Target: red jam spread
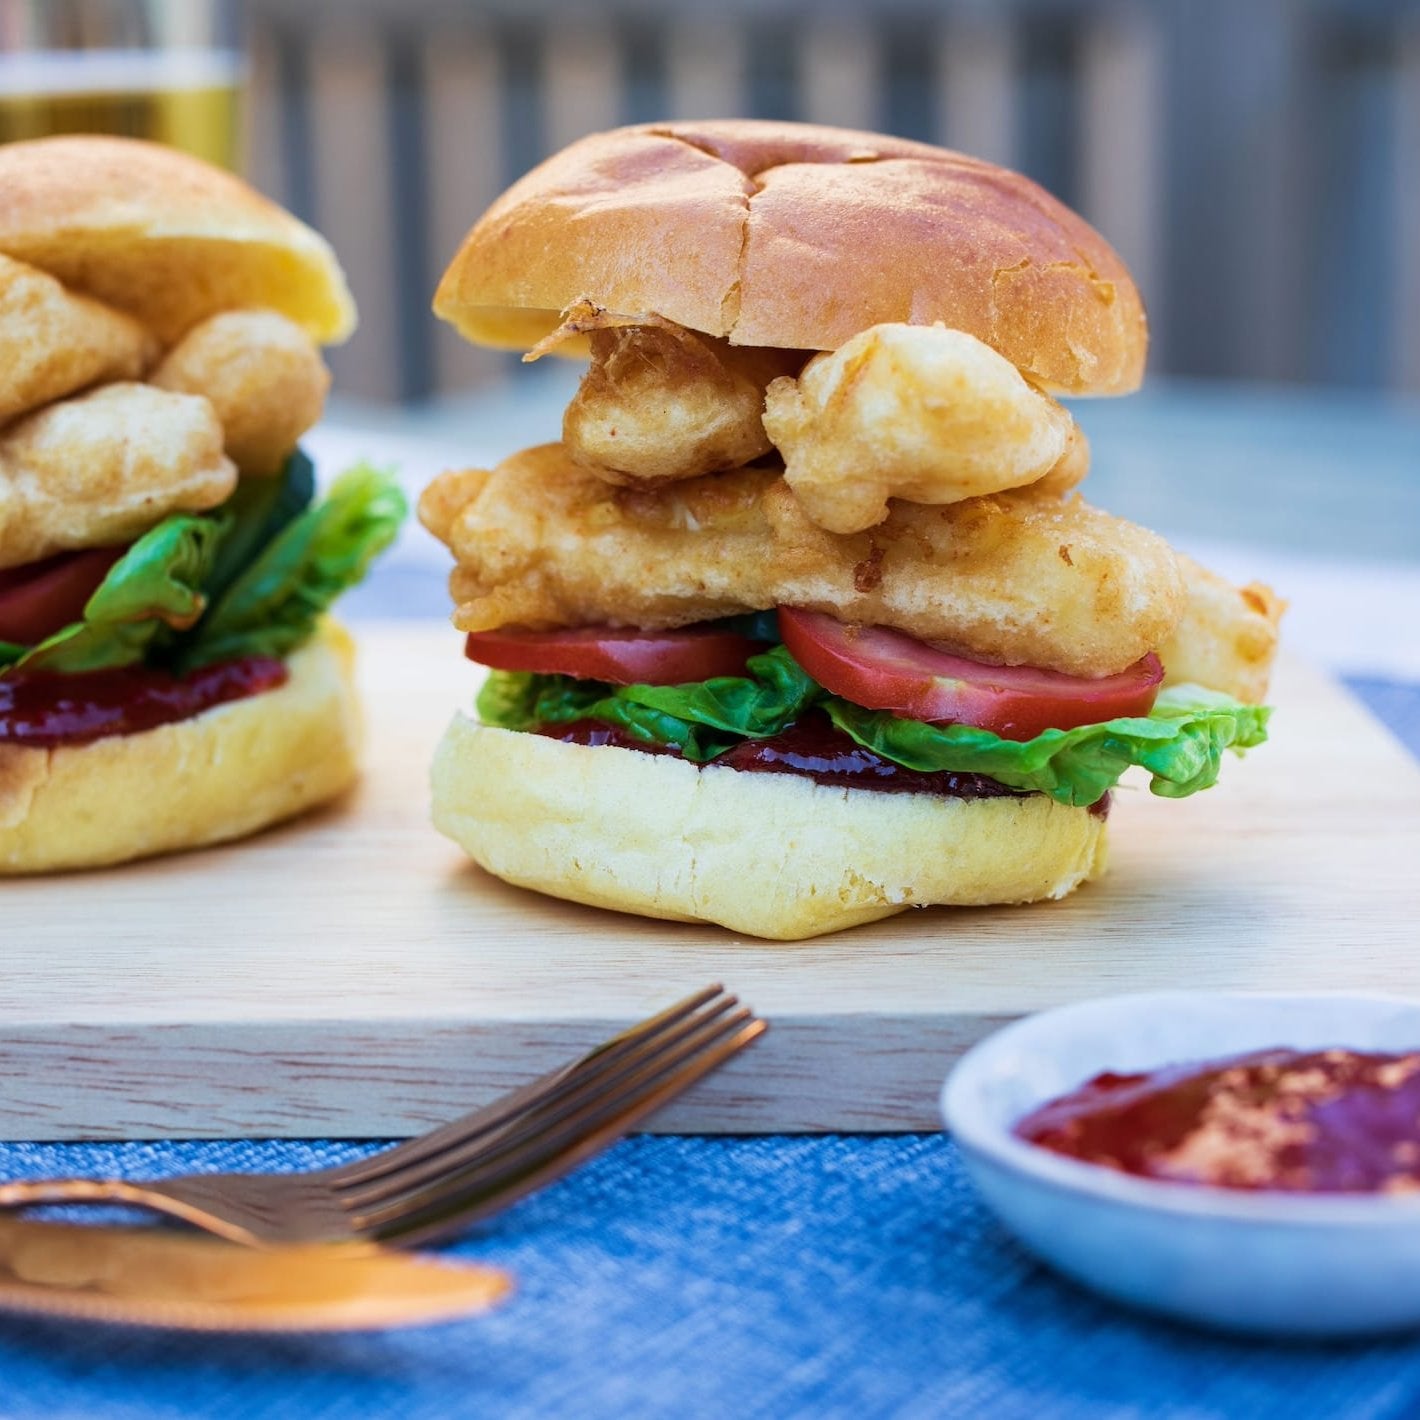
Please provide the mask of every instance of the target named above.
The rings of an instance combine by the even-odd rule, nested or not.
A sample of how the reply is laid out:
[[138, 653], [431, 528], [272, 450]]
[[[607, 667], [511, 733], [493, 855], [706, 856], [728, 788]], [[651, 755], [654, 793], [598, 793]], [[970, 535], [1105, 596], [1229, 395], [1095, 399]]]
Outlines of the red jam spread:
[[715, 764], [753, 773], [792, 773], [805, 776], [822, 785], [888, 792], [931, 794], [970, 799], [1018, 796], [1015, 791], [983, 775], [945, 771], [927, 772], [905, 768], [862, 746], [841, 731], [823, 714], [815, 714], [770, 738], [744, 740], [716, 759]]
[[[798, 774], [823, 785], [886, 792], [929, 794], [966, 799], [1023, 796], [989, 777], [968, 773], [915, 771], [892, 762], [859, 745], [819, 713], [770, 738], [744, 740], [712, 761], [716, 766], [733, 768], [744, 772]], [[605, 745], [656, 754], [680, 754], [676, 747], [642, 743], [621, 730], [588, 719], [567, 724], [544, 727], [539, 733], [562, 742], [593, 746]], [[1101, 816], [1108, 812], [1108, 794], [1090, 809]]]
[[596, 747], [607, 746], [658, 755], [681, 756], [677, 746], [642, 742], [619, 728], [588, 719], [561, 724], [546, 725], [535, 733], [565, 743]]
[[1016, 1135], [1057, 1153], [1141, 1177], [1235, 1189], [1319, 1193], [1408, 1193], [1420, 1190], [1420, 1052], [1389, 1054], [1332, 1049], [1305, 1052], [1274, 1047], [1222, 1060], [1175, 1065], [1140, 1075], [1105, 1073], [1033, 1111], [1015, 1126]]
[[110, 736], [132, 734], [191, 717], [218, 705], [280, 687], [288, 678], [287, 665], [279, 659], [255, 657], [205, 667], [182, 678], [143, 666], [75, 674], [11, 672], [0, 676], [0, 743], [43, 748], [87, 743]]

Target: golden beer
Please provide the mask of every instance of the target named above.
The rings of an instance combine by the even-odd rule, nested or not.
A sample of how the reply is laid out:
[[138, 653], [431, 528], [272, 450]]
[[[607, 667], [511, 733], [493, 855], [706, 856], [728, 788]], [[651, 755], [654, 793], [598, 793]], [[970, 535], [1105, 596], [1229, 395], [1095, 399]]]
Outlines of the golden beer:
[[242, 161], [240, 91], [243, 70], [240, 55], [218, 50], [112, 50], [0, 54], [0, 142], [79, 132], [132, 136], [175, 146], [229, 169], [239, 169]]

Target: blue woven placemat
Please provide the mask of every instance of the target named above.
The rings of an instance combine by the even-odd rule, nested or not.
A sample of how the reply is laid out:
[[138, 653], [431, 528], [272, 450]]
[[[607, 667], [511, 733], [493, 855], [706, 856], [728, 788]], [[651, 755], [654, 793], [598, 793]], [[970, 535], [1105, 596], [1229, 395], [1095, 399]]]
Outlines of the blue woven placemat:
[[[634, 1138], [480, 1230], [454, 1250], [512, 1270], [520, 1291], [501, 1312], [464, 1324], [362, 1337], [244, 1340], [0, 1320], [0, 1418], [77, 1417], [397, 1417], [874, 1416], [1187, 1420], [1346, 1417], [1369, 1420], [1420, 1415], [1420, 1340], [1305, 1349], [1228, 1340], [1133, 1316], [1056, 1279], [1023, 1255], [976, 1198], [953, 1145], [938, 1134], [884, 1137]], [[0, 1144], [0, 1178], [72, 1173], [141, 1175], [175, 1170], [307, 1168], [353, 1156], [370, 1147], [326, 1142], [212, 1141], [106, 1145]], [[1420, 688], [1372, 679], [1351, 684], [1416, 754], [1420, 754]]]
[[[1134, 1318], [1046, 1274], [1013, 1245], [975, 1197], [953, 1146], [940, 1136], [690, 1139], [640, 1136], [493, 1222], [454, 1251], [510, 1268], [520, 1289], [507, 1308], [486, 1318], [437, 1328], [354, 1337], [262, 1340], [188, 1337], [22, 1322], [0, 1323], [0, 1414], [22, 1420], [68, 1416], [366, 1417], [535, 1416], [884, 1416], [1189, 1420], [1413, 1415], [1420, 1406], [1420, 1343], [1305, 1351], [1214, 1338]], [[351, 1146], [283, 1142], [147, 1146], [17, 1146], [0, 1151], [3, 1172], [309, 1167], [355, 1154]]]

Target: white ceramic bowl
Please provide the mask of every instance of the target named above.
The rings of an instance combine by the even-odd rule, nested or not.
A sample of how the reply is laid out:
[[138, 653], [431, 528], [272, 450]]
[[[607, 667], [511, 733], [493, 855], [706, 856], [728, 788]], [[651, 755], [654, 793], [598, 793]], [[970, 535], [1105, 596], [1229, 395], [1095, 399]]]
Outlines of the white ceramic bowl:
[[1228, 995], [1182, 992], [1116, 996], [1053, 1010], [1015, 1022], [972, 1048], [955, 1067], [942, 1090], [942, 1111], [981, 1192], [1009, 1228], [1039, 1257], [1085, 1285], [1132, 1306], [1229, 1331], [1295, 1337], [1336, 1337], [1420, 1327], [1420, 1196], [1284, 1195], [1159, 1182], [1066, 1158], [1015, 1137], [1011, 1126], [1035, 1107], [1076, 1087], [1103, 1070], [1137, 1071], [1275, 1046], [1395, 1051], [1420, 1050], [1420, 1001], [1392, 997], [1331, 995]]

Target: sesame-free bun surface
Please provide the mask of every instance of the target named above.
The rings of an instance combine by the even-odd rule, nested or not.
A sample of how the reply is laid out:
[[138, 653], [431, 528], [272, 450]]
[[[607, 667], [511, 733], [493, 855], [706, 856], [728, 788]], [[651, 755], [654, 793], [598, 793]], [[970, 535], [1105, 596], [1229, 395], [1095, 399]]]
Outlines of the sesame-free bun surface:
[[115, 137], [61, 136], [0, 146], [0, 253], [50, 273], [70, 287], [134, 316], [166, 342], [201, 320], [221, 310], [262, 307], [285, 314], [324, 344], [345, 338], [355, 326], [354, 306], [339, 265], [325, 239], [239, 179], [192, 156], [155, 144]]
[[435, 756], [432, 774], [434, 824], [487, 870], [508, 882], [572, 901], [658, 918], [717, 923], [746, 935], [786, 940], [815, 936], [892, 915], [910, 906], [1018, 903], [1061, 897], [1104, 870], [1105, 821], [1087, 810], [1066, 807], [1042, 795], [973, 800], [831, 788], [793, 774], [743, 772], [607, 746], [589, 747], [483, 725], [461, 715], [451, 724]]
[[327, 622], [319, 635], [289, 657], [290, 679], [282, 686], [146, 732], [49, 750], [0, 746], [0, 875], [95, 867], [243, 837], [335, 797], [354, 782], [362, 728], [352, 680], [354, 648], [344, 630]]
[[474, 342], [525, 349], [558, 325], [559, 312], [582, 297], [615, 313], [650, 313], [741, 345], [830, 351], [867, 327], [887, 322], [944, 323], [994, 347], [1044, 389], [1071, 394], [1120, 394], [1136, 388], [1142, 376], [1148, 337], [1141, 299], [1127, 270], [1107, 242], [1077, 215], [1027, 178], [979, 159], [912, 141], [813, 125], [743, 120], [640, 125], [588, 136], [553, 156], [507, 190], [469, 233], [438, 288], [433, 309]]

